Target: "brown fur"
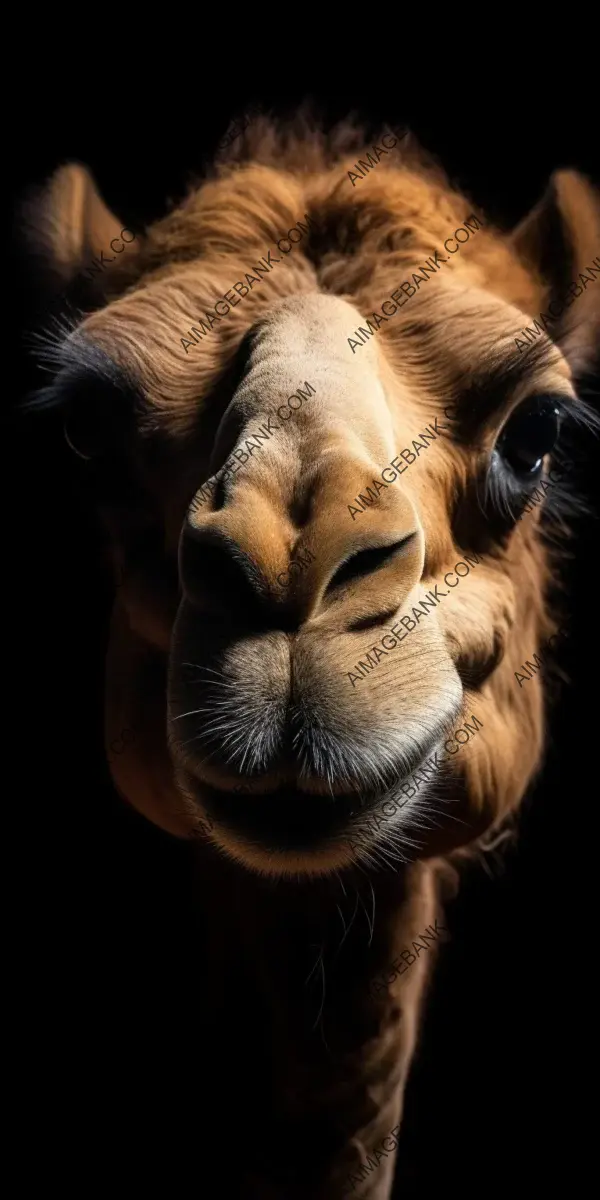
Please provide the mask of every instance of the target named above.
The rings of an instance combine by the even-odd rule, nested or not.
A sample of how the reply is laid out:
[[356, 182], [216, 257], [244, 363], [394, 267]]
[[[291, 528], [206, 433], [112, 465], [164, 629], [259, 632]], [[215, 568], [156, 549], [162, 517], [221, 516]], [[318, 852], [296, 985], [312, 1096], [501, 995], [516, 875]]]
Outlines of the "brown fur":
[[[504, 391], [493, 407], [492, 368], [519, 359], [513, 339], [554, 293], [600, 251], [600, 204], [587, 182], [573, 172], [558, 173], [538, 210], [511, 236], [485, 225], [354, 357], [345, 340], [473, 211], [418, 148], [405, 141], [353, 190], [346, 176], [360, 150], [360, 132], [344, 125], [329, 138], [308, 129], [280, 132], [262, 116], [182, 205], [154, 225], [102, 279], [98, 306], [56, 352], [61, 369], [87, 361], [77, 342], [82, 333], [130, 378], [114, 408], [118, 437], [107, 462], [130, 486], [127, 501], [108, 497], [100, 463], [101, 507], [125, 582], [117, 592], [107, 665], [106, 740], [115, 784], [132, 805], [174, 836], [190, 837], [206, 797], [215, 827], [196, 852], [199, 912], [206, 918], [205, 967], [212, 986], [204, 1008], [222, 1052], [222, 1072], [235, 1071], [248, 1120], [230, 1186], [246, 1197], [339, 1197], [349, 1189], [347, 1175], [397, 1125], [433, 954], [423, 956], [378, 999], [369, 998], [368, 984], [439, 912], [439, 886], [450, 860], [516, 811], [544, 751], [541, 677], [519, 690], [513, 674], [556, 626], [544, 596], [555, 567], [540, 536], [539, 510], [497, 537], [478, 511], [472, 483], [508, 414], [524, 396], [544, 391], [575, 400], [574, 377], [588, 365], [599, 324], [599, 289], [589, 288], [567, 312], [555, 342], [532, 348], [524, 375], [504, 373]], [[354, 868], [345, 837], [328, 836], [313, 850], [277, 854], [219, 821], [206, 787], [231, 789], [245, 776], [242, 756], [216, 754], [203, 717], [189, 718], [182, 737], [175, 722], [182, 712], [214, 704], [224, 713], [232, 680], [236, 697], [226, 721], [241, 710], [255, 721], [243, 734], [249, 762], [272, 705], [293, 693], [296, 717], [305, 737], [304, 701], [328, 730], [339, 754], [319, 773], [315, 751], [302, 784], [307, 794], [327, 796], [369, 790], [359, 771], [392, 748], [408, 771], [466, 715], [477, 712], [485, 727], [444, 769], [444, 776], [400, 833], [415, 864], [390, 863], [387, 826], [366, 849], [361, 871]], [[120, 230], [81, 168], [63, 168], [49, 191], [43, 226], [64, 279]], [[215, 658], [213, 625], [226, 605], [216, 577], [201, 568], [210, 533], [228, 534], [261, 574], [253, 586], [272, 617], [261, 627], [238, 611], [236, 631]], [[466, 392], [486, 416], [476, 441], [441, 437], [354, 523], [346, 506], [425, 425]], [[473, 549], [482, 563], [354, 692], [346, 674], [403, 611]], [[185, 517], [197, 489], [304, 379], [314, 383], [318, 393], [229, 481], [223, 506], [206, 505]], [[308, 212], [311, 233], [186, 356], [180, 337]], [[409, 550], [376, 572], [328, 594], [332, 574], [349, 553], [413, 533]], [[274, 762], [240, 801], [252, 806], [253, 793], [296, 787], [298, 763], [290, 753]], [[391, 1193], [393, 1154], [349, 1194], [383, 1200]], [[244, 371], [261, 382], [258, 393], [245, 394], [234, 356], [251, 327], [255, 334]], [[315, 558], [282, 593], [275, 580], [293, 556], [310, 548]], [[235, 1031], [223, 1026], [222, 1011], [233, 988], [244, 1000]], [[117, 760], [109, 747], [127, 726], [137, 737]], [[322, 1001], [303, 985], [313, 965], [322, 973]], [[85, 394], [77, 394], [68, 411], [85, 418]], [[185, 679], [184, 659], [200, 665], [196, 680]], [[362, 751], [361, 767], [351, 767], [351, 745]], [[207, 678], [213, 667], [224, 673], [222, 686]], [[553, 276], [544, 269], [551, 236]], [[178, 590], [178, 546], [184, 590]], [[202, 753], [187, 750], [194, 735]], [[226, 954], [235, 945], [235, 972]]]

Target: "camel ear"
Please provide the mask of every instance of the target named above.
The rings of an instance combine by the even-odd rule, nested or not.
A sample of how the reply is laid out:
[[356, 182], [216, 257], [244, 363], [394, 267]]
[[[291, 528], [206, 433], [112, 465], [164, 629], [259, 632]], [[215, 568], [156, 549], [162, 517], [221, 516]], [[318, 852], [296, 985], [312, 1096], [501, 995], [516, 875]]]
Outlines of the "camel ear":
[[540, 281], [540, 310], [547, 318], [547, 332], [560, 347], [576, 378], [592, 370], [600, 338], [600, 192], [583, 176], [575, 170], [560, 170], [553, 174], [544, 196], [510, 236], [513, 248], [524, 264]]
[[88, 169], [80, 164], [69, 164], [59, 168], [44, 187], [26, 201], [25, 212], [26, 236], [30, 249], [51, 275], [63, 285], [68, 284], [84, 271], [92, 278], [96, 273], [103, 274], [106, 264], [118, 261], [126, 249], [128, 257], [138, 249], [137, 237], [112, 213], [103, 200]]

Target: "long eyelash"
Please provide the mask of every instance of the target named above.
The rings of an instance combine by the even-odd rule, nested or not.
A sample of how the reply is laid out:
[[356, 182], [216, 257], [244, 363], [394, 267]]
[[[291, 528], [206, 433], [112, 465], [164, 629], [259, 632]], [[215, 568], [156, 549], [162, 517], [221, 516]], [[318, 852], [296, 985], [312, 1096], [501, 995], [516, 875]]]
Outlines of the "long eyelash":
[[[518, 514], [513, 512], [510, 502], [509, 492], [499, 471], [492, 469], [486, 472], [484, 483], [483, 512], [489, 512], [490, 508], [494, 511], [499, 512], [506, 521], [513, 523], [517, 520]], [[476, 483], [476, 491], [479, 498], [479, 479]]]
[[119, 393], [140, 404], [141, 390], [130, 369], [79, 331], [82, 314], [71, 307], [70, 311], [52, 315], [41, 330], [28, 332], [26, 340], [40, 368], [51, 372], [53, 377], [50, 383], [29, 393], [23, 403], [24, 411], [40, 411], [64, 408], [70, 397], [76, 396], [91, 385]]
[[[581, 427], [592, 436], [600, 435], [600, 414], [594, 408], [581, 398], [581, 391], [576, 401], [568, 401], [558, 396], [556, 403], [560, 414], [560, 427], [562, 432], [563, 426], [568, 429], [571, 425], [576, 428]], [[591, 395], [597, 394], [590, 389], [586, 389], [586, 394]]]
[[65, 308], [59, 313], [51, 314], [40, 329], [28, 331], [23, 338], [26, 346], [32, 353], [38, 364], [49, 364], [53, 367], [64, 365], [64, 344], [80, 323], [84, 314], [80, 311]]
[[[552, 466], [561, 467], [561, 458], [572, 461], [575, 467], [583, 463], [584, 457], [577, 453], [581, 443], [581, 432], [596, 439], [600, 433], [600, 414], [579, 396], [576, 402], [562, 402], [559, 398], [560, 424], [558, 442], [552, 453]], [[570, 477], [554, 484], [547, 494], [543, 513], [560, 525], [566, 519], [591, 513], [591, 508], [577, 492]], [[589, 389], [588, 395], [595, 394]], [[546, 527], [545, 534], [550, 533]], [[571, 450], [571, 442], [575, 443]]]

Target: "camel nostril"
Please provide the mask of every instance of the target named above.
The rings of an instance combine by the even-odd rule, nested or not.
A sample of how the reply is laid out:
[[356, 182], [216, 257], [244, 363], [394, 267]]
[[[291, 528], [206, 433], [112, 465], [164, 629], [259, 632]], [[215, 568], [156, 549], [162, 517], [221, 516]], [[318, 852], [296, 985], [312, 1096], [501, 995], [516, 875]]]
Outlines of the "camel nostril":
[[226, 493], [225, 484], [222, 477], [219, 475], [213, 496], [212, 511], [215, 512], [220, 511], [224, 506], [226, 498]]
[[179, 567], [182, 589], [190, 602], [205, 602], [216, 595], [221, 599], [227, 597], [229, 603], [235, 599], [247, 607], [254, 607], [257, 601], [257, 594], [265, 588], [264, 580], [255, 562], [236, 542], [223, 531], [212, 528], [199, 529], [187, 522], [182, 533], [179, 555]]
[[394, 543], [360, 549], [349, 557], [334, 574], [327, 587], [327, 593], [344, 584], [371, 574], [387, 564], [409, 547], [417, 533], [413, 531]]

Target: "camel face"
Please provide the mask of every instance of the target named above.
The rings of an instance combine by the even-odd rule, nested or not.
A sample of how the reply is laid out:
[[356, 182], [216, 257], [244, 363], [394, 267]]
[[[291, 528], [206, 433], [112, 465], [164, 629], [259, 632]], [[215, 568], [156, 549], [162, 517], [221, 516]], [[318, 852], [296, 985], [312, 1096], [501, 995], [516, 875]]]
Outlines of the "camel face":
[[[265, 868], [273, 855], [294, 870], [339, 867], [353, 854], [378, 857], [377, 815], [385, 817], [379, 836], [400, 855], [429, 809], [439, 811], [454, 765], [443, 747], [464, 712], [485, 718], [486, 703], [467, 686], [466, 662], [482, 684], [500, 664], [517, 609], [512, 580], [501, 589], [490, 585], [485, 538], [458, 541], [447, 518], [463, 472], [505, 471], [510, 485], [513, 474], [496, 448], [498, 426], [488, 420], [487, 441], [474, 461], [472, 446], [456, 444], [456, 422], [446, 419], [448, 388], [427, 389], [418, 372], [394, 370], [372, 342], [354, 362], [347, 352], [347, 336], [362, 319], [350, 304], [334, 297], [309, 294], [277, 303], [251, 335], [239, 383], [223, 416], [214, 442], [211, 485], [196, 492], [181, 532], [179, 567], [183, 595], [175, 622], [170, 671], [171, 747], [182, 787], [214, 820], [214, 833], [234, 852]], [[558, 430], [542, 416], [551, 396], [569, 402], [569, 384], [561, 357], [556, 353], [526, 395], [541, 463]], [[277, 586], [291, 560], [311, 551], [313, 562], [302, 574], [294, 572], [285, 591]], [[531, 446], [517, 429], [510, 446], [512, 456], [536, 446], [532, 427]], [[408, 780], [432, 758], [425, 785], [413, 791]], [[472, 497], [471, 529], [482, 520]], [[510, 330], [511, 313], [497, 305]], [[502, 417], [515, 402], [507, 396]], [[478, 626], [469, 616], [479, 610]]]
[[[116, 665], [130, 678], [127, 693], [109, 695], [108, 714], [153, 706], [155, 771], [143, 736], [113, 772], [122, 790], [150, 819], [183, 836], [202, 834], [253, 871], [285, 875], [328, 873], [352, 863], [398, 862], [464, 845], [515, 808], [539, 762], [542, 746], [542, 684], [519, 689], [514, 673], [553, 627], [542, 592], [551, 567], [539, 534], [541, 511], [523, 514], [534, 489], [548, 481], [564, 423], [579, 411], [575, 382], [598, 310], [593, 281], [577, 294], [577, 320], [566, 310], [561, 336], [547, 325], [523, 346], [523, 332], [549, 295], [519, 242], [491, 229], [417, 159], [383, 165], [356, 190], [338, 185], [345, 162], [321, 162], [314, 146], [303, 174], [300, 144], [280, 169], [261, 148], [258, 128], [255, 160], [200, 187], [179, 210], [152, 228], [129, 259], [115, 267], [100, 305], [60, 344], [52, 398], [82, 417], [88, 392], [105, 397], [106, 473], [129, 484], [128, 499], [100, 498], [124, 583], [117, 593]], [[599, 228], [597, 200], [573, 177], [587, 225]], [[300, 213], [310, 215], [302, 243], [288, 238]], [[593, 263], [588, 235], [576, 253], [579, 267]], [[144, 653], [164, 664], [147, 684]], [[272, 269], [244, 284], [256, 260]], [[103, 237], [114, 228], [105, 213]]]
[[[507, 566], [499, 587], [497, 560], [507, 544], [500, 503], [481, 512], [464, 482], [475, 477], [482, 506], [486, 479], [495, 471], [507, 506], [525, 499], [558, 435], [560, 413], [573, 397], [565, 362], [549, 346], [546, 360], [529, 363], [498, 409], [489, 411], [489, 390], [481, 386], [483, 417], [465, 444], [458, 438], [459, 405], [444, 369], [443, 345], [438, 345], [439, 385], [432, 388], [430, 360], [422, 371], [394, 366], [372, 342], [353, 360], [347, 353], [347, 336], [362, 320], [352, 305], [335, 297], [308, 294], [276, 304], [250, 336], [242, 376], [216, 434], [212, 463], [214, 487], [196, 492], [181, 534], [179, 565], [183, 595], [174, 628], [170, 673], [170, 741], [181, 788], [214, 820], [214, 835], [232, 853], [260, 869], [331, 870], [353, 857], [377, 860], [380, 852], [404, 857], [418, 829], [457, 798], [452, 778], [470, 762], [473, 772], [486, 761], [486, 735], [455, 764], [445, 744], [466, 713], [490, 729], [491, 677], [502, 665], [518, 612], [515, 580]], [[488, 319], [506, 330], [504, 354], [510, 371], [514, 315], [509, 305], [488, 302]], [[276, 586], [292, 559], [312, 550], [313, 562], [282, 591]], [[461, 538], [452, 526], [454, 496], [462, 496], [461, 527], [473, 532]], [[446, 305], [474, 304], [462, 288]], [[478, 366], [484, 376], [490, 351], [484, 343]], [[426, 321], [431, 301], [413, 305]], [[411, 781], [425, 766], [425, 781], [417, 788]], [[460, 364], [460, 380], [469, 378], [468, 362]]]

